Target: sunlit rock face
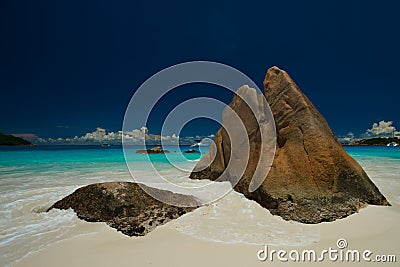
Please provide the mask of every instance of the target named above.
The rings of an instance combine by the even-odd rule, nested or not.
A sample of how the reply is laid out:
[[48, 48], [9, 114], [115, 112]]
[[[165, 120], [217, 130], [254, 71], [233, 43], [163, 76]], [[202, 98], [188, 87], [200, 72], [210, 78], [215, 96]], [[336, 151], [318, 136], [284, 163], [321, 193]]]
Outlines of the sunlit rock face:
[[[247, 135], [249, 151], [247, 156], [239, 151], [237, 147], [231, 145], [231, 137], [226, 129], [222, 128], [217, 132], [214, 140], [215, 144], [194, 169], [190, 177], [196, 179], [229, 180], [235, 185], [234, 189], [242, 193], [248, 198], [256, 201], [271, 212], [288, 220], [294, 220], [306, 223], [317, 223], [345, 217], [356, 212], [367, 204], [380, 205], [390, 205], [357, 162], [346, 153], [334, 135], [327, 122], [287, 73], [277, 67], [272, 67], [267, 72], [264, 82], [264, 95], [258, 95], [255, 90], [247, 87], [241, 87], [229, 106], [241, 120]], [[271, 122], [264, 109], [253, 110], [238, 96], [243, 94], [245, 89], [254, 101], [260, 97], [265, 97], [271, 109], [276, 129], [276, 145], [273, 131], [260, 131]], [[242, 170], [234, 171], [234, 176], [230, 175], [231, 171], [225, 171], [233, 155], [237, 155], [234, 166], [239, 166]], [[268, 172], [266, 176], [260, 177], [258, 170], [260, 163]], [[252, 186], [253, 180], [262, 181], [260, 186], [254, 192]], [[244, 167], [240, 165], [240, 160], [248, 161]], [[257, 118], [267, 116], [261, 123]], [[271, 158], [271, 151], [275, 152], [272, 163]], [[275, 151], [270, 147], [273, 140]], [[240, 174], [239, 178], [235, 177]]]

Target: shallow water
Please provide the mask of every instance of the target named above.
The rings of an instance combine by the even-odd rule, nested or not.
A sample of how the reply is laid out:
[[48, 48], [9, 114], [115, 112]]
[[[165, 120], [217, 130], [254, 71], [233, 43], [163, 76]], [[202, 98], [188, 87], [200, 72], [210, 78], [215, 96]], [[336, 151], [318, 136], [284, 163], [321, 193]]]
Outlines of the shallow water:
[[[20, 147], [16, 148], [0, 148], [0, 266], [11, 266], [23, 257], [55, 242], [88, 232], [81, 232], [77, 226], [80, 222], [71, 210], [64, 211], [56, 210], [45, 212], [54, 202], [71, 193], [81, 186], [97, 182], [112, 181], [132, 181], [121, 148], [115, 147], [106, 149], [94, 147]], [[209, 205], [202, 207], [171, 222], [165, 226], [194, 237], [218, 242], [285, 245], [306, 245], [319, 240], [319, 234], [312, 227], [294, 222], [288, 222], [270, 214], [256, 203], [248, 200], [236, 192], [230, 192], [223, 198]], [[347, 151], [360, 163], [377, 186], [390, 202], [400, 203], [400, 148], [388, 147], [346, 147]], [[166, 180], [165, 183], [154, 179], [154, 173], [146, 167], [147, 155], [135, 155], [135, 148], [131, 148], [132, 153], [128, 153], [129, 166], [142, 181], [157, 187], [165, 188], [170, 181], [181, 186], [182, 193], [192, 187], [202, 187], [210, 181], [193, 181], [187, 178], [191, 169], [202, 154], [188, 154], [182, 157], [177, 148], [170, 148], [171, 153], [167, 155], [180, 169], [171, 166], [164, 155], [149, 155], [156, 168]], [[218, 194], [229, 190], [231, 185], [224, 183], [212, 183], [213, 194]], [[210, 196], [210, 190], [199, 189], [195, 192], [197, 197], [205, 199]]]

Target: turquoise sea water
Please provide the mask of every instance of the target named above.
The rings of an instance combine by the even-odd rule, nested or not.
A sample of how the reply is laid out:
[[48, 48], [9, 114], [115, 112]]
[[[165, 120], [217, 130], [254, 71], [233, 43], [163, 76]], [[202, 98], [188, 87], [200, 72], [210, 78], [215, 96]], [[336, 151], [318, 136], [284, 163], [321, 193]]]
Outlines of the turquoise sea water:
[[[65, 146], [57, 146], [53, 147], [47, 146], [37, 147], [6, 147], [0, 148], [0, 170], [2, 175], [6, 174], [19, 173], [58, 171], [77, 171], [85, 173], [104, 171], [126, 171], [126, 167], [124, 155], [122, 151], [122, 147], [101, 148], [96, 146], [75, 146], [71, 147]], [[176, 147], [166, 147], [166, 149], [172, 149], [168, 155], [174, 161], [195, 160], [200, 158], [202, 154], [184, 154], [185, 158], [181, 158]], [[129, 154], [131, 161], [139, 162], [148, 161], [147, 156], [142, 154], [135, 154], [136, 148], [133, 147], [126, 149], [133, 152]], [[162, 154], [154, 154], [149, 156], [152, 161], [157, 164], [164, 163], [168, 163], [168, 159]], [[180, 147], [181, 151], [192, 149], [189, 147]]]
[[396, 147], [376, 146], [346, 146], [345, 149], [351, 156], [358, 160], [359, 159], [364, 159], [369, 157], [373, 158], [374, 157], [380, 159], [384, 158], [389, 159], [400, 160], [400, 147]]
[[[98, 147], [1, 147], [0, 152], [0, 266], [11, 266], [21, 258], [52, 243], [84, 233], [78, 230], [79, 221], [72, 211], [56, 211], [44, 212], [51, 204], [84, 185], [103, 181], [132, 181], [133, 179], [129, 173], [121, 147], [102, 148]], [[210, 239], [220, 242], [264, 243], [255, 232], [268, 234], [270, 244], [305, 244], [319, 237], [303, 228], [300, 235], [287, 232], [287, 228], [282, 228], [283, 221], [264, 216], [268, 215], [253, 202], [249, 201], [239, 194], [233, 192], [216, 204], [201, 208], [199, 212], [183, 217], [171, 224], [174, 228], [186, 234], [201, 238]], [[381, 191], [390, 202], [400, 204], [400, 147], [345, 147], [346, 151], [358, 161]], [[156, 168], [166, 177], [178, 183], [187, 185], [193, 183], [187, 176], [202, 154], [188, 154], [182, 155], [177, 147], [166, 147], [170, 152], [167, 157], [180, 168], [172, 167], [165, 155], [149, 155]], [[130, 166], [142, 177], [151, 180], [153, 173], [143, 163], [149, 160], [147, 155], [135, 154], [136, 147], [132, 147], [127, 150]], [[189, 222], [198, 220], [205, 213], [214, 220], [213, 229], [195, 228], [194, 224]], [[254, 229], [249, 233], [249, 225], [254, 225]], [[232, 210], [236, 210], [242, 214], [232, 214]], [[189, 149], [189, 147], [181, 147], [182, 151]], [[243, 230], [240, 225], [247, 225]], [[287, 238], [293, 236], [292, 240]]]

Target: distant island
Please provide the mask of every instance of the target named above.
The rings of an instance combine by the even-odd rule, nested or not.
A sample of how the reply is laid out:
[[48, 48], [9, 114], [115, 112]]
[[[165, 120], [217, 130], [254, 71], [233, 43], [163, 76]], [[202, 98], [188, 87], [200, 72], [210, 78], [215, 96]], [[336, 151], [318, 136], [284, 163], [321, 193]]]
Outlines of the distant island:
[[32, 143], [19, 137], [14, 136], [1, 133], [0, 134], [0, 146], [26, 146], [33, 145]]
[[357, 140], [354, 141], [349, 143], [342, 143], [342, 145], [353, 146], [388, 146], [388, 144], [395, 143], [400, 144], [400, 138], [396, 137], [389, 137], [391, 138], [385, 137], [378, 137], [376, 138], [372, 138]]

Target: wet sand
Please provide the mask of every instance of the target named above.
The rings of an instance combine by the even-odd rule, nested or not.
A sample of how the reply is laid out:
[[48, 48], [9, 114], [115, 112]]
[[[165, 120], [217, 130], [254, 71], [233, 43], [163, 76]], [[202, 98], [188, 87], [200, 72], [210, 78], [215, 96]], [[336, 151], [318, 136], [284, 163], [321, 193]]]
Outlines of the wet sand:
[[[183, 234], [166, 225], [159, 227], [145, 237], [128, 237], [109, 227], [104, 223], [92, 223], [80, 222], [77, 227], [86, 228], [91, 234], [83, 235], [59, 242], [24, 258], [15, 265], [20, 267], [69, 266], [174, 266], [264, 266], [271, 265], [270, 259], [261, 262], [257, 257], [257, 252], [265, 247], [258, 245], [253, 245], [240, 243], [232, 244], [202, 240]], [[348, 246], [344, 250], [358, 250], [362, 252], [368, 249], [374, 253], [368, 257], [374, 260], [376, 255], [396, 255], [398, 261], [400, 246], [398, 240], [400, 233], [400, 228], [397, 224], [400, 220], [400, 205], [396, 204], [390, 207], [370, 206], [363, 209], [358, 213], [337, 221], [308, 226], [320, 232], [320, 240], [310, 245], [293, 247], [285, 246], [268, 246], [269, 250], [285, 250], [289, 253], [293, 249], [300, 251], [314, 249], [319, 257], [321, 250], [332, 248], [338, 250], [336, 242], [340, 237], [346, 239]], [[281, 262], [274, 256], [273, 265], [284, 265], [309, 266], [310, 262]], [[324, 262], [311, 263], [321, 265], [340, 265], [345, 263], [339, 260], [333, 263], [326, 255]], [[351, 264], [362, 267], [366, 263], [361, 260], [361, 262]], [[382, 263], [369, 263], [369, 265], [382, 265]], [[393, 267], [396, 263], [385, 263]], [[202, 221], [198, 223], [206, 223]]]

